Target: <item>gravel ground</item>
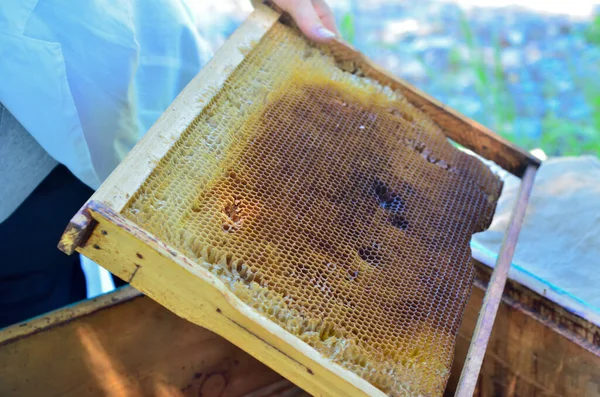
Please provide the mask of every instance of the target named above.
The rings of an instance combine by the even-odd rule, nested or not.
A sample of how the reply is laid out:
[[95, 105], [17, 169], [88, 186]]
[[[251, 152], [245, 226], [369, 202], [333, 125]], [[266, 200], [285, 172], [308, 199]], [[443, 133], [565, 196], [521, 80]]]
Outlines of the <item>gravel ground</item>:
[[[542, 140], [544, 149], [551, 152], [562, 151], [566, 141], [552, 138], [549, 134], [569, 136], [572, 144], [580, 148], [591, 139], [600, 145], [600, 124], [594, 117], [600, 110], [600, 43], [591, 43], [585, 37], [595, 9], [600, 13], [600, 7], [589, 1], [547, 2], [540, 6], [544, 11], [531, 9], [532, 2], [520, 1], [531, 7], [503, 6], [504, 0], [458, 1], [462, 4], [442, 0], [400, 1], [371, 0], [367, 2], [356, 0], [329, 0], [340, 24], [353, 29], [343, 29], [347, 36], [354, 30], [354, 45], [377, 63], [445, 103], [491, 128], [526, 146], [537, 146]], [[198, 0], [190, 4], [198, 17], [199, 28], [217, 49], [252, 10], [248, 0], [222, 0], [214, 3]], [[342, 20], [350, 14], [354, 23], [343, 25]]]

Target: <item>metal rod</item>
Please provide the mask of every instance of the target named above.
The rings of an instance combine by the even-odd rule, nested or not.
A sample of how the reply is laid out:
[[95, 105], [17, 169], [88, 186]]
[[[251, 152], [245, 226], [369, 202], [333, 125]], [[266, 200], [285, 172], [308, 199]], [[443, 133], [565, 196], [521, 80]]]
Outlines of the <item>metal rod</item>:
[[497, 312], [499, 307], [517, 242], [526, 211], [528, 202], [534, 182], [537, 166], [531, 165], [526, 168], [522, 179], [517, 199], [493, 272], [485, 294], [481, 310], [457, 388], [456, 397], [472, 397], [474, 393], [480, 371]]

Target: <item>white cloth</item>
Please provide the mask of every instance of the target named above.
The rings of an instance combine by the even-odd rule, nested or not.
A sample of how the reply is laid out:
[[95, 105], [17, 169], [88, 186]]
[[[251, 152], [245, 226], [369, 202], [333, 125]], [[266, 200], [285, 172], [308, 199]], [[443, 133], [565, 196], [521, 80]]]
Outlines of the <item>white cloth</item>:
[[115, 286], [109, 272], [84, 256], [81, 256], [81, 264], [86, 280], [86, 284], [87, 298], [90, 299], [114, 290]]
[[[52, 158], [68, 167], [78, 178], [93, 189], [98, 187], [185, 86], [200, 70], [212, 55], [210, 46], [200, 36], [190, 11], [182, 0], [0, 0], [0, 101]], [[104, 270], [86, 259], [83, 263], [88, 285], [88, 298], [111, 290], [112, 283]]]
[[183, 88], [198, 72], [211, 55], [209, 45], [200, 38], [191, 14], [182, 0], [1, 0], [0, 5], [0, 101], [53, 158], [66, 166], [81, 180], [94, 189], [98, 187]]
[[[600, 160], [590, 156], [549, 159], [544, 162], [537, 174], [530, 201], [511, 267], [509, 277], [595, 324], [600, 325], [600, 238]], [[473, 257], [493, 267], [508, 224], [521, 181], [513, 176], [507, 176], [492, 224], [488, 230], [474, 235], [471, 242]]]

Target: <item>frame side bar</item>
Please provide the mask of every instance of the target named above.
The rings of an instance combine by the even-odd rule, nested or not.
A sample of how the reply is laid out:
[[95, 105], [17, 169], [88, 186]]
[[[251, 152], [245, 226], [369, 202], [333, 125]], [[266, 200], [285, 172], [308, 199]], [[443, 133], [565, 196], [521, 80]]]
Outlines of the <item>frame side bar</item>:
[[443, 104], [429, 95], [410, 84], [406, 81], [395, 76], [386, 70], [374, 63], [363, 54], [345, 42], [335, 39], [328, 46], [337, 61], [343, 63], [349, 62], [359, 67], [366, 77], [374, 79], [391, 88], [399, 91], [413, 105], [428, 115], [437, 125], [441, 127], [446, 137], [462, 145], [483, 157], [494, 162], [517, 177], [522, 178], [527, 167], [532, 166], [540, 167], [541, 162], [536, 157], [487, 128], [473, 120], [461, 114], [452, 108]]
[[456, 394], [457, 397], [472, 397], [474, 392], [483, 360], [506, 282], [520, 232], [533, 186], [538, 166], [530, 165], [525, 170], [511, 219], [502, 244], [483, 302], [482, 307], [459, 381]]
[[71, 219], [64, 232], [58, 244], [58, 249], [70, 256], [75, 252], [76, 248], [84, 244], [87, 240], [94, 229], [96, 223], [85, 209], [82, 209]]

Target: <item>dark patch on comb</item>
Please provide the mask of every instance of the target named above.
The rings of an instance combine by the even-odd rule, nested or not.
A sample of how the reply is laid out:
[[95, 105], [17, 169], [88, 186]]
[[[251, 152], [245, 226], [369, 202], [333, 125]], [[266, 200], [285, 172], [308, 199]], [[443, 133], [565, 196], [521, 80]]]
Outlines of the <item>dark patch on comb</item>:
[[405, 208], [405, 204], [401, 197], [399, 193], [393, 190], [385, 183], [377, 178], [375, 178], [373, 189], [376, 196], [381, 206], [385, 209], [394, 212], [403, 212]]
[[395, 227], [403, 231], [408, 229], [409, 225], [409, 223], [407, 219], [401, 214], [393, 214], [389, 219], [391, 224]]
[[383, 258], [381, 252], [380, 243], [375, 242], [368, 245], [358, 248], [358, 254], [361, 258], [363, 260], [367, 263], [373, 266], [379, 266], [383, 265]]

